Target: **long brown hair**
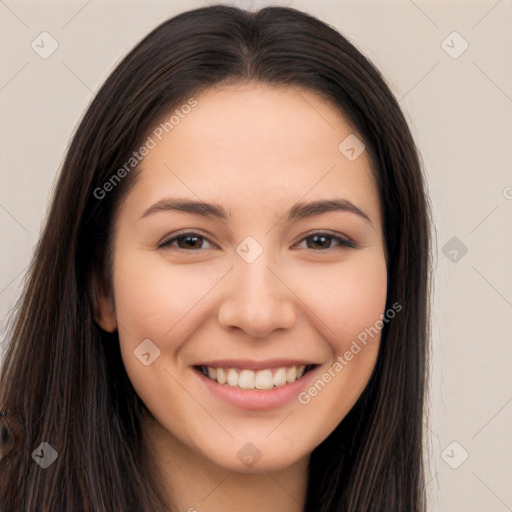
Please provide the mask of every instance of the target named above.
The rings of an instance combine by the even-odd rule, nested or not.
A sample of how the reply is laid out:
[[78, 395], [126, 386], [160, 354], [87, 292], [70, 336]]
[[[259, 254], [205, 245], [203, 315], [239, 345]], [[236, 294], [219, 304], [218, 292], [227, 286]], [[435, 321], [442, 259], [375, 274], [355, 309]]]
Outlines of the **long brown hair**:
[[[75, 133], [54, 190], [50, 208], [9, 333], [9, 345], [1, 371], [0, 408], [6, 415], [14, 448], [0, 460], [0, 502], [7, 512], [50, 511], [151, 511], [170, 510], [142, 446], [141, 417], [146, 408], [132, 387], [122, 363], [117, 333], [106, 333], [95, 324], [97, 288], [107, 283], [114, 222], [118, 206], [136, 177], [136, 168], [102, 195], [98, 191], [126, 162], [161, 117], [200, 92], [220, 83], [247, 81], [304, 88], [321, 94], [352, 123], [364, 140], [371, 161], [383, 213], [388, 282], [386, 310], [397, 302], [404, 310], [383, 327], [378, 358], [372, 377], [356, 404], [331, 435], [311, 455], [305, 512], [363, 511], [426, 512], [422, 441], [428, 362], [430, 275], [430, 212], [418, 153], [401, 109], [378, 71], [351, 43], [330, 26], [309, 15], [291, 8], [269, 7], [253, 13], [229, 6], [212, 6], [183, 13], [159, 25], [122, 60], [97, 93]], [[54, 463], [44, 470], [30, 456], [43, 441], [49, 443], [59, 454]]]

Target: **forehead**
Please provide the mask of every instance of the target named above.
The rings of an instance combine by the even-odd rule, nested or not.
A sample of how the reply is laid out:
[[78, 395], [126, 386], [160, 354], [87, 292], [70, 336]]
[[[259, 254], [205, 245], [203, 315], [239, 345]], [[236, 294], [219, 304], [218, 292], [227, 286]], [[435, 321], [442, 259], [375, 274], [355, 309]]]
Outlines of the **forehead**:
[[370, 162], [365, 150], [354, 160], [347, 158], [342, 142], [357, 135], [350, 123], [335, 106], [314, 92], [294, 87], [280, 87], [258, 84], [238, 84], [210, 89], [194, 97], [197, 103], [192, 109], [183, 110], [169, 122], [176, 109], [170, 112], [157, 123], [150, 135], [155, 145], [141, 161], [135, 194], [142, 200], [157, 201], [167, 194], [205, 199], [225, 204], [228, 213], [234, 214], [241, 210], [253, 210], [254, 215], [262, 208], [280, 211], [285, 203], [342, 197], [362, 207], [380, 222], [377, 191], [370, 168]]

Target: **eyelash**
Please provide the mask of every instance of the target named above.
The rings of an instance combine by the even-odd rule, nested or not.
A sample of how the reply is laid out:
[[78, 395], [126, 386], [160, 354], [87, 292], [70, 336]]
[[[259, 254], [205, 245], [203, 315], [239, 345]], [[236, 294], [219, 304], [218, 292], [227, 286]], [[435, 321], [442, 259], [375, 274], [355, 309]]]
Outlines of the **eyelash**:
[[[338, 241], [340, 246], [348, 248], [357, 248], [357, 245], [353, 242], [349, 240], [334, 235], [326, 232], [315, 232], [300, 240], [300, 242], [306, 240], [315, 236], [321, 236]], [[158, 245], [158, 248], [170, 248], [172, 243], [179, 238], [187, 236], [194, 236], [206, 240], [211, 243], [208, 238], [204, 236], [199, 233], [193, 232], [182, 232], [177, 234], [173, 237], [169, 239], [165, 240]], [[177, 247], [179, 251], [196, 253], [201, 251], [201, 249], [185, 249]], [[316, 252], [324, 252], [334, 248], [330, 247], [326, 249], [313, 250]]]

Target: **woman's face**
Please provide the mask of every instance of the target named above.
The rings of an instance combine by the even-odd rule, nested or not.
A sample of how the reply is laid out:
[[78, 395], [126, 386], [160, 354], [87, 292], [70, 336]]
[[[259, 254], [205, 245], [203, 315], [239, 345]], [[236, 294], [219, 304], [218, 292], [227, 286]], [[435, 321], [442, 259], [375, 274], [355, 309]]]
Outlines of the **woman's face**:
[[377, 190], [371, 175], [368, 156], [344, 117], [317, 95], [301, 89], [253, 85], [238, 85], [213, 89], [195, 97], [194, 108], [184, 108], [167, 128], [155, 127], [138, 171], [138, 179], [118, 211], [113, 258], [112, 298], [102, 297], [103, 316], [98, 321], [107, 330], [118, 329], [123, 361], [132, 384], [150, 412], [161, 445], [233, 471], [252, 472], [282, 469], [304, 460], [330, 434], [352, 408], [368, 382], [379, 351], [381, 319], [385, 311], [387, 278], [381, 215]]

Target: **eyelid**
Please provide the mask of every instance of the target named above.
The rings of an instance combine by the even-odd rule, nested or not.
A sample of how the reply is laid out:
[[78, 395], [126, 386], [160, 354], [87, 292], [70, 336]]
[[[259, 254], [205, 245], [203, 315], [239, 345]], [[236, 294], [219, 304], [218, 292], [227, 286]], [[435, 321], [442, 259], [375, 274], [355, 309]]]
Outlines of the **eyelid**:
[[[322, 235], [335, 240], [338, 241], [338, 246], [348, 248], [357, 248], [358, 246], [351, 238], [344, 235], [337, 234], [324, 230], [317, 230], [302, 236], [300, 240], [294, 244], [294, 246], [302, 242], [315, 235]], [[193, 236], [198, 236], [216, 247], [218, 247], [208, 237], [196, 231], [184, 230], [173, 234], [170, 238], [168, 237], [164, 238], [163, 241], [158, 244], [159, 249], [169, 247], [172, 242], [176, 241], [177, 238], [188, 235]], [[176, 249], [180, 251], [196, 253], [202, 251], [202, 249], [184, 249], [177, 247]], [[314, 251], [315, 252], [325, 252], [333, 249], [337, 246], [326, 248]]]

